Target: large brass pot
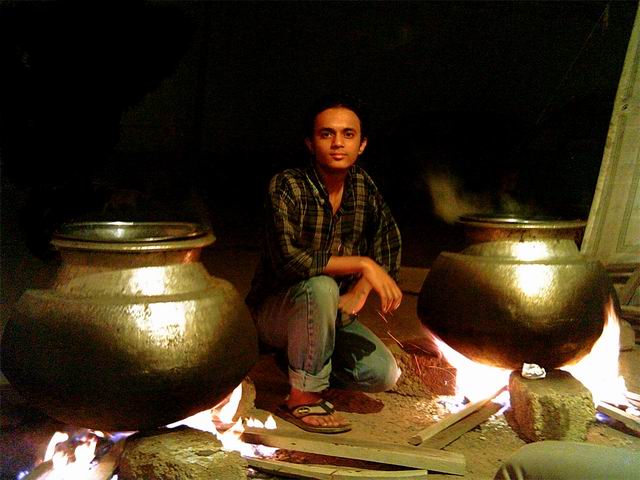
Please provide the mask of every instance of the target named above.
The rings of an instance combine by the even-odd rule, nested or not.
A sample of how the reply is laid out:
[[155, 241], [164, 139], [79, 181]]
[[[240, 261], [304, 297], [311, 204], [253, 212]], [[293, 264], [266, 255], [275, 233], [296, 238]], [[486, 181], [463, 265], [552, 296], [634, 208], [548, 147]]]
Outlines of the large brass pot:
[[613, 290], [603, 266], [597, 261], [588, 259], [580, 254], [574, 242], [568, 239], [525, 242], [499, 241], [473, 245], [459, 253], [442, 252], [435, 261], [423, 285], [418, 302], [418, 314], [423, 324], [433, 333], [454, 349], [471, 359], [483, 363], [513, 369], [521, 368], [523, 363], [536, 363], [547, 368], [554, 368], [580, 358], [588, 352], [601, 334], [605, 323], [605, 309]]
[[60, 250], [63, 262], [51, 289], [27, 290], [17, 303], [15, 313], [6, 325], [2, 341], [2, 372], [25, 398], [51, 416], [66, 423], [109, 431], [138, 430], [164, 425], [181, 419], [217, 404], [237, 386], [257, 360], [257, 338], [249, 313], [235, 288], [227, 281], [210, 276], [199, 260], [200, 249], [214, 241], [213, 235], [192, 223], [83, 223], [64, 226], [55, 236], [53, 243]]

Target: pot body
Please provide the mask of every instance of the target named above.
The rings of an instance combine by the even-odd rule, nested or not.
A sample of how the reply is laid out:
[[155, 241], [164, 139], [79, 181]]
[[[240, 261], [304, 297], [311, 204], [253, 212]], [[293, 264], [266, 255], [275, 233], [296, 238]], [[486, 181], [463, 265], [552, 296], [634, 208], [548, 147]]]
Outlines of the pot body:
[[61, 234], [52, 242], [61, 250], [63, 262], [51, 289], [26, 291], [17, 303], [14, 314], [6, 326], [2, 341], [2, 370], [15, 388], [30, 402], [58, 420], [75, 425], [110, 431], [139, 430], [168, 424], [214, 406], [239, 384], [257, 360], [257, 337], [248, 311], [235, 288], [227, 281], [210, 276], [199, 260], [200, 248], [213, 242], [213, 235], [205, 232], [183, 236], [174, 231], [176, 224], [153, 224], [153, 228], [165, 231], [165, 238], [151, 236], [146, 228], [144, 238], [126, 237], [141, 224], [98, 224], [101, 230], [126, 230], [121, 238], [98, 238], [98, 230], [84, 224], [69, 227], [78, 234]]
[[425, 326], [450, 346], [470, 359], [483, 363], [510, 369], [520, 369], [523, 363], [535, 363], [546, 368], [555, 368], [576, 360], [587, 354], [602, 332], [605, 322], [605, 309], [614, 292], [604, 268], [599, 262], [582, 257], [572, 240], [547, 240], [534, 242], [513, 242], [507, 241], [489, 242], [473, 245], [460, 253], [443, 252], [435, 261], [423, 285], [418, 302], [418, 315]]

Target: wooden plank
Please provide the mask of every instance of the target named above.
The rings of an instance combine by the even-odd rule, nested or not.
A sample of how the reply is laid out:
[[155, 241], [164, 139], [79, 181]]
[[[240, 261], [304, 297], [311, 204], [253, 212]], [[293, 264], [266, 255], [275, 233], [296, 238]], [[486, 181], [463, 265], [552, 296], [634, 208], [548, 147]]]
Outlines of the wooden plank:
[[455, 423], [449, 427], [423, 442], [420, 447], [425, 447], [439, 449], [443, 448], [451, 443], [466, 433], [482, 423], [501, 409], [502, 405], [496, 402], [489, 402], [481, 407], [480, 409], [463, 419]]
[[640, 401], [640, 394], [629, 391], [625, 391], [625, 396], [629, 399], [637, 401]]
[[465, 475], [465, 458], [463, 454], [432, 449], [420, 448], [375, 441], [346, 438], [342, 436], [316, 434], [304, 432], [269, 430], [253, 428], [246, 428], [241, 438], [244, 442], [291, 450], [345, 458], [355, 459], [428, 470], [459, 475]]
[[413, 445], [418, 445], [442, 431], [462, 419], [474, 412], [490, 401], [503, 391], [507, 387], [503, 387], [485, 398], [469, 404], [459, 411], [446, 417], [442, 420], [422, 430], [408, 439], [408, 442]]
[[248, 457], [246, 459], [250, 467], [258, 469], [269, 474], [294, 478], [306, 479], [333, 480], [349, 480], [353, 479], [362, 480], [391, 479], [409, 479], [422, 480], [428, 478], [428, 470], [409, 470], [391, 471], [360, 469], [327, 465], [299, 464], [269, 459], [260, 459]]
[[640, 77], [640, 9], [639, 7], [633, 26], [617, 90], [601, 166], [581, 249], [582, 253], [606, 263], [637, 263], [640, 256], [640, 216], [636, 207], [640, 199], [640, 191], [637, 187], [637, 179], [640, 174], [640, 164], [637, 160], [640, 153]]
[[635, 271], [620, 290], [619, 293], [619, 300], [621, 305], [626, 305], [630, 303], [633, 297], [640, 286], [640, 266]]
[[628, 401], [636, 408], [640, 408], [640, 395], [636, 393], [628, 391], [625, 394], [625, 395]]
[[612, 418], [621, 422], [626, 426], [631, 429], [635, 431], [640, 432], [640, 417], [626, 413], [625, 411], [616, 407], [603, 403], [599, 403], [596, 408], [596, 410], [607, 415]]
[[632, 324], [640, 324], [640, 307], [621, 305], [622, 314], [622, 318], [628, 321]]

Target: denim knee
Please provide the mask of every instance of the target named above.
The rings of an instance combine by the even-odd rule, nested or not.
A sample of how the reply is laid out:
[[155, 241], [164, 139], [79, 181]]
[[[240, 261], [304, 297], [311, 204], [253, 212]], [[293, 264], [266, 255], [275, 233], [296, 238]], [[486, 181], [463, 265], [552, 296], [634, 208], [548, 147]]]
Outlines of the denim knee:
[[370, 393], [383, 392], [394, 388], [400, 376], [401, 372], [393, 355], [387, 350], [385, 351], [378, 351], [363, 363], [359, 365], [357, 374], [358, 380], [358, 389]]
[[351, 390], [357, 390], [370, 393], [385, 392], [395, 387], [401, 372], [395, 359], [389, 350], [386, 349], [382, 351], [377, 350], [374, 354], [370, 355], [358, 364], [354, 370], [350, 373], [346, 371], [335, 372], [334, 377], [335, 386]]
[[331, 310], [335, 310], [335, 315], [337, 315], [337, 309], [340, 297], [338, 284], [332, 277], [325, 275], [320, 275], [309, 278], [306, 282], [306, 287], [308, 290], [308, 294], [313, 297], [322, 304], [326, 304]]

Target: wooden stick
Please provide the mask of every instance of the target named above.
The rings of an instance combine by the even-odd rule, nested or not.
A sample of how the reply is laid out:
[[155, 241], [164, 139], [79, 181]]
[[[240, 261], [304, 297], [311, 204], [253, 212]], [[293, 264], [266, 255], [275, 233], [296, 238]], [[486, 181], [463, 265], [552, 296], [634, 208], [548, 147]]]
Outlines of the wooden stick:
[[640, 402], [640, 394], [635, 393], [633, 392], [627, 391], [626, 390], [625, 395], [628, 398], [626, 399], [632, 400], [636, 402]]
[[469, 404], [461, 410], [426, 428], [409, 438], [408, 442], [413, 445], [419, 445], [424, 441], [430, 438], [462, 419], [474, 412], [500, 394], [506, 387], [503, 387], [485, 398]]
[[421, 448], [424, 447], [439, 449], [443, 448], [485, 421], [490, 417], [496, 413], [502, 408], [501, 404], [494, 402], [489, 402], [475, 412], [435, 435], [431, 438], [426, 440], [421, 444]]
[[250, 466], [261, 470], [267, 473], [280, 476], [305, 479], [334, 480], [349, 480], [353, 479], [362, 480], [391, 479], [410, 479], [423, 480], [428, 478], [428, 470], [412, 470], [390, 471], [362, 469], [324, 465], [300, 464], [268, 459], [259, 459], [249, 457], [245, 458]]
[[640, 286], [640, 267], [637, 267], [634, 272], [630, 277], [620, 289], [618, 295], [619, 301], [621, 305], [625, 305], [629, 304], [636, 291]]
[[248, 443], [257, 444], [297, 451], [306, 452], [345, 458], [364, 460], [380, 463], [416, 468], [460, 475], [465, 475], [465, 458], [463, 454], [432, 449], [410, 447], [391, 443], [351, 439], [329, 435], [294, 431], [280, 432], [276, 430], [270, 430], [251, 428], [246, 428], [242, 436], [242, 440]]
[[598, 403], [596, 410], [609, 416], [621, 422], [630, 429], [640, 432], [640, 417], [626, 413], [626, 412], [616, 407], [606, 404], [602, 403]]

